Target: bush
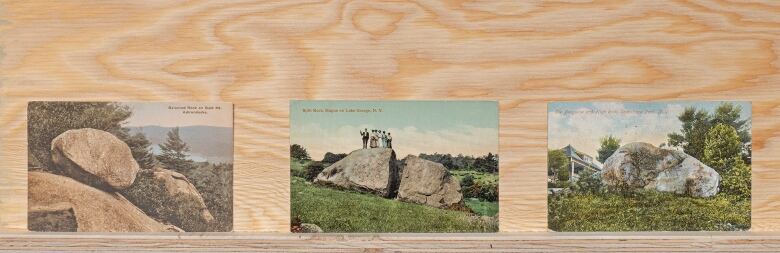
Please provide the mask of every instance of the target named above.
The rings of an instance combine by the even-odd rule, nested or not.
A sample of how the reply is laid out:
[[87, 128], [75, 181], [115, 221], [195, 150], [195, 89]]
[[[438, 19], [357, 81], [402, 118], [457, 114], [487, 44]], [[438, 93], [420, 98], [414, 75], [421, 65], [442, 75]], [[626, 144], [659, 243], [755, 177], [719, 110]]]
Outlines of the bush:
[[590, 193], [598, 193], [603, 191], [604, 187], [602, 182], [599, 176], [593, 173], [586, 169], [580, 176], [578, 181], [575, 182], [572, 188], [577, 192]]
[[335, 154], [330, 152], [327, 152], [322, 160], [322, 163], [332, 164], [337, 162], [346, 157], [348, 155], [343, 153], [339, 154]]
[[308, 181], [314, 181], [319, 174], [325, 169], [325, 167], [322, 162], [316, 162], [316, 161], [308, 164], [305, 168], [305, 179]]
[[721, 183], [721, 193], [731, 195], [739, 198], [743, 200], [750, 200], [751, 196], [751, 167], [747, 165], [742, 161], [738, 161], [736, 165], [730, 169], [727, 173], [723, 175]]
[[740, 138], [735, 128], [729, 125], [721, 124], [717, 124], [708, 131], [706, 137], [705, 142], [703, 162], [714, 169], [721, 174], [726, 174], [731, 168], [735, 166], [737, 162], [742, 162], [742, 143], [740, 142]]

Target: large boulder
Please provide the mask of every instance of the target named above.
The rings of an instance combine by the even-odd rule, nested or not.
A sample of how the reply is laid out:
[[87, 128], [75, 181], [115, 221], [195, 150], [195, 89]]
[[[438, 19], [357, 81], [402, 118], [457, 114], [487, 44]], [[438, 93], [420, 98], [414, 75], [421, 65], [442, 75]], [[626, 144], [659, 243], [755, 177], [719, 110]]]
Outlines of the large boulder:
[[461, 206], [463, 198], [459, 181], [451, 175], [447, 169], [441, 164], [419, 158], [415, 156], [409, 155], [403, 161], [403, 166], [397, 198], [403, 201], [428, 205], [439, 208], [448, 208]]
[[361, 149], [353, 151], [349, 155], [328, 167], [323, 170], [315, 179], [314, 183], [339, 187], [372, 193], [385, 197], [394, 197], [397, 192], [399, 173], [395, 153], [392, 149], [386, 148], [373, 148], [371, 149]]
[[155, 168], [152, 178], [154, 183], [162, 187], [162, 191], [152, 192], [148, 192], [148, 197], [152, 197], [169, 200], [162, 204], [168, 204], [172, 206], [163, 210], [161, 215], [165, 217], [170, 217], [174, 225], [180, 227], [186, 231], [202, 231], [206, 229], [206, 225], [214, 221], [214, 218], [208, 209], [201, 195], [185, 176], [179, 173], [170, 170], [159, 168]]
[[33, 231], [67, 231], [90, 232], [156, 232], [179, 231], [177, 227], [161, 224], [145, 214], [121, 195], [115, 192], [106, 192], [79, 182], [67, 177], [43, 172], [28, 172], [28, 228]]
[[100, 130], [86, 128], [66, 131], [55, 138], [51, 145], [52, 161], [56, 166], [59, 173], [78, 180], [86, 184], [106, 190], [123, 189], [131, 185], [135, 179], [139, 166], [133, 157], [130, 148], [122, 141], [110, 133]]
[[721, 176], [713, 169], [681, 151], [658, 148], [648, 143], [635, 142], [624, 145], [618, 149], [605, 161], [603, 170], [601, 174], [602, 182], [609, 186], [651, 189], [664, 192], [671, 192], [679, 194], [686, 194], [697, 197], [710, 197], [718, 193], [718, 187]]

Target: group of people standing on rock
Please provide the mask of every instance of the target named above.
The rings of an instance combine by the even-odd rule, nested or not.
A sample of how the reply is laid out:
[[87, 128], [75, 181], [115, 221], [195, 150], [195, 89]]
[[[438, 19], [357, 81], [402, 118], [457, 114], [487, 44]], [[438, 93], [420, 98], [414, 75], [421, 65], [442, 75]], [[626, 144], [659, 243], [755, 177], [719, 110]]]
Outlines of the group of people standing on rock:
[[363, 149], [369, 148], [376, 148], [380, 147], [387, 148], [392, 148], [392, 137], [389, 132], [373, 129], [369, 132], [367, 128], [360, 132], [362, 139], [363, 145]]

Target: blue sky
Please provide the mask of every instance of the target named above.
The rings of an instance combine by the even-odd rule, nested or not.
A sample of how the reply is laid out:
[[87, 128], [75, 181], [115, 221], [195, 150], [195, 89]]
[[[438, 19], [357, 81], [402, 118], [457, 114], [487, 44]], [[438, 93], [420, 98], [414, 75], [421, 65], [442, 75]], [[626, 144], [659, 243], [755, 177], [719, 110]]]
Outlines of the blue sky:
[[[325, 152], [348, 153], [363, 146], [359, 131], [366, 128], [389, 131], [393, 137], [393, 146], [400, 159], [408, 154], [435, 153], [433, 152], [470, 155], [483, 155], [489, 152], [498, 153], [498, 106], [496, 101], [291, 101], [290, 116], [290, 128], [291, 142], [305, 146], [314, 159], [321, 159]], [[327, 111], [325, 112], [304, 112], [305, 109]]]
[[[721, 101], [676, 101], [672, 102], [637, 102], [631, 103], [609, 102], [556, 102], [548, 104], [548, 149], [558, 149], [570, 144], [579, 150], [596, 158], [600, 138], [608, 135], [612, 135], [622, 140], [622, 144], [633, 142], [646, 142], [657, 146], [667, 141], [667, 134], [681, 131], [681, 124], [677, 117], [686, 107], [702, 108], [711, 112], [720, 105]], [[751, 104], [747, 102], [730, 101], [742, 107], [742, 119], [749, 119], [752, 114]]]

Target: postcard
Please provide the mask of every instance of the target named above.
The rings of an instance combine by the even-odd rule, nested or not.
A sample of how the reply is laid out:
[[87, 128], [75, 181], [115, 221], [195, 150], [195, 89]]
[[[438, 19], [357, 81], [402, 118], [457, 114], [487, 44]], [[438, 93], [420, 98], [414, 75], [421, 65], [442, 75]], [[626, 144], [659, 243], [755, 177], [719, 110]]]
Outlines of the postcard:
[[557, 102], [548, 104], [548, 160], [547, 164], [548, 206], [548, 228], [554, 231], [748, 231], [751, 225], [751, 106], [750, 102], [728, 101], [671, 101], [667, 102]]
[[28, 103], [28, 230], [33, 231], [83, 232], [163, 232], [232, 231], [233, 223], [233, 105], [229, 103], [202, 102], [106, 102], [35, 101]]
[[291, 232], [311, 233], [322, 232], [493, 232], [498, 231], [498, 107], [496, 101], [291, 101], [290, 112]]

